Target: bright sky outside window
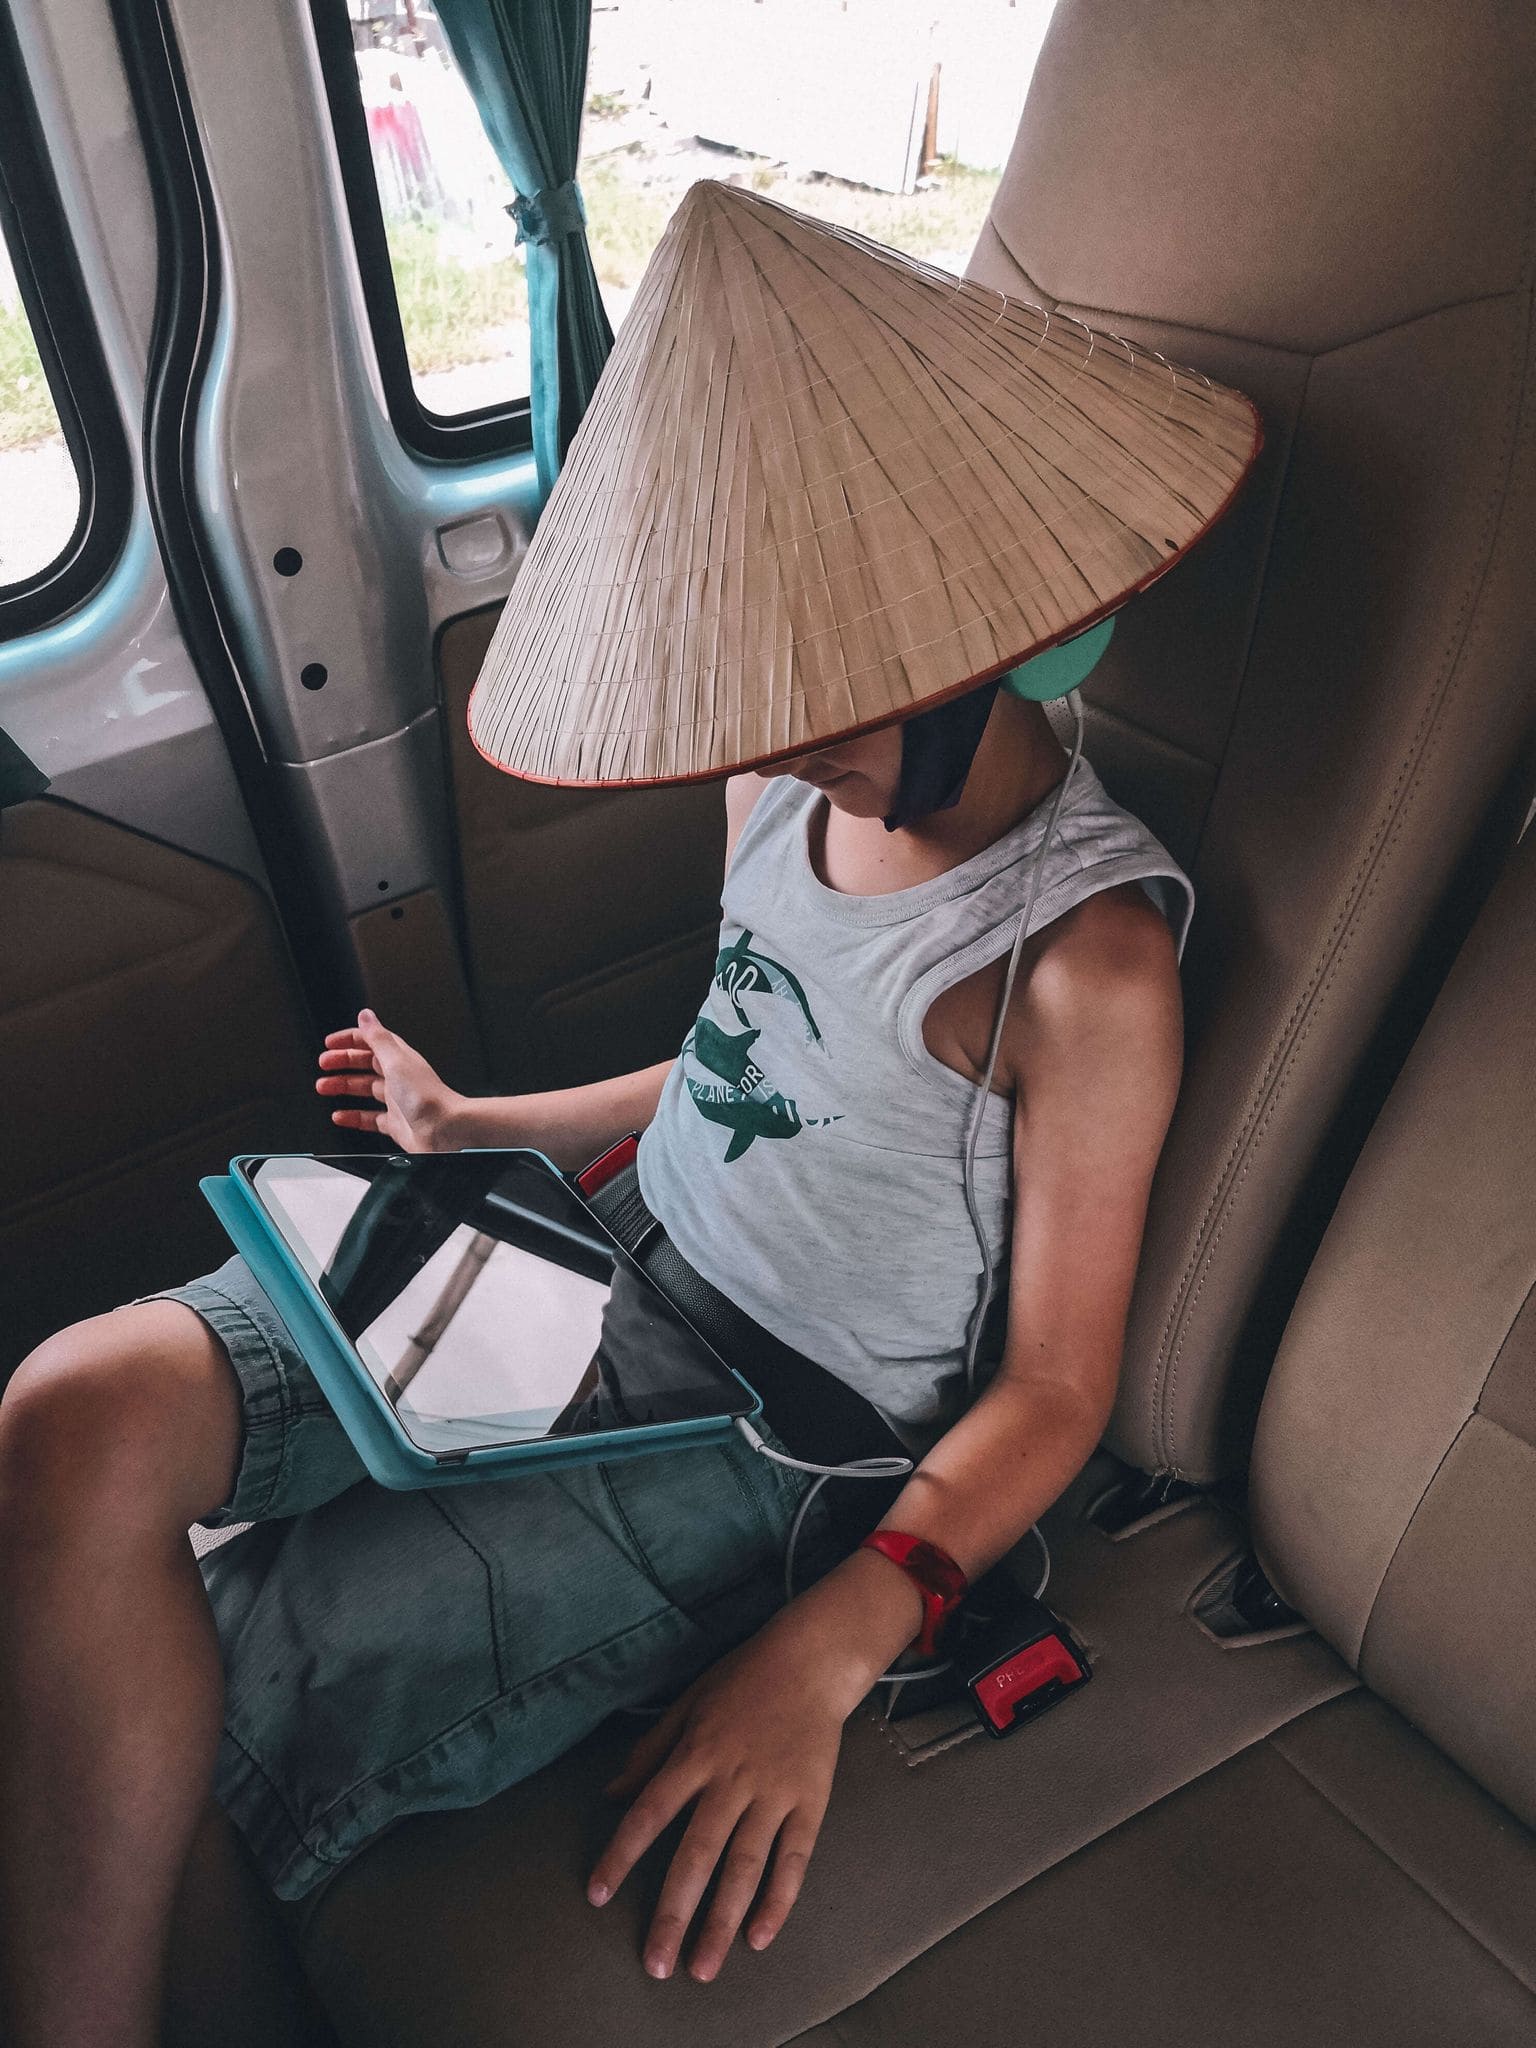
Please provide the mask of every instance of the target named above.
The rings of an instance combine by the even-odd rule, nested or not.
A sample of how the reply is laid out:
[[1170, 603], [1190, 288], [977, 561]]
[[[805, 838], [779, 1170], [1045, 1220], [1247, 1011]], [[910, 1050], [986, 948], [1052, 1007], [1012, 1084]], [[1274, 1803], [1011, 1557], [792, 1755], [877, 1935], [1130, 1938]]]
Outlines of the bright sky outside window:
[[348, 0], [358, 76], [414, 390], [424, 411], [446, 418], [526, 399], [530, 383], [525, 271], [514, 225], [505, 210], [515, 196], [487, 139], [468, 89], [450, 54], [434, 11], [422, 0]]
[[[611, 320], [620, 325], [648, 259], [682, 193], [700, 176], [734, 180], [958, 273], [967, 262], [1007, 157], [1054, 0], [595, 0], [579, 180], [587, 202], [589, 245]], [[525, 270], [506, 207], [513, 198], [428, 0], [347, 0], [357, 69], [415, 393], [425, 410], [445, 419], [526, 398], [530, 383]]]
[[49, 567], [66, 548], [80, 514], [80, 485], [4, 242], [0, 238], [0, 589], [23, 582]]
[[643, 268], [683, 192], [699, 177], [734, 181], [957, 273], [967, 263], [1012, 144], [1032, 71], [1056, 0], [595, 0], [579, 181], [585, 194], [594, 264], [615, 327], [627, 311]]

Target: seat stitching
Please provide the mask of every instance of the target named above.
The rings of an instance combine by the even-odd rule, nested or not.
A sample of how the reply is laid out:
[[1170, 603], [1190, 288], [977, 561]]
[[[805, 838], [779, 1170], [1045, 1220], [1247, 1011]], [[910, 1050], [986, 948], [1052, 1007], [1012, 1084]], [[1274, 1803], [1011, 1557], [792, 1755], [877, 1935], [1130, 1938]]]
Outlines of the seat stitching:
[[[1277, 1037], [1262, 1077], [1250, 1096], [1244, 1119], [1198, 1230], [1203, 1232], [1218, 1204], [1224, 1211], [1207, 1245], [1198, 1242], [1179, 1284], [1182, 1289], [1197, 1262], [1203, 1259], [1203, 1269], [1186, 1306], [1175, 1295], [1160, 1351], [1177, 1316], [1180, 1323], [1160, 1412], [1165, 1427], [1161, 1440], [1167, 1462], [1172, 1463], [1171, 1426], [1182, 1354], [1218, 1247], [1240, 1191], [1281, 1101], [1290, 1068], [1295, 1064], [1356, 934], [1359, 913], [1381, 885], [1380, 859], [1400, 834], [1407, 806], [1399, 807], [1399, 797], [1409, 771], [1421, 771], [1431, 745], [1440, 735], [1431, 729], [1455, 693], [1455, 662], [1439, 691], [1428, 698], [1372, 838], [1351, 876], [1346, 895], [1310, 976]], [[1233, 1164], [1247, 1148], [1235, 1178], [1228, 1180]], [[1363, 876], [1372, 869], [1366, 886], [1356, 894]], [[1309, 1003], [1312, 1011], [1295, 1029]]]
[[1097, 720], [1120, 726], [1155, 746], [1177, 755], [1182, 759], [1213, 772], [1219, 771], [1219, 763], [1130, 716], [1121, 709], [1096, 702], [1091, 707], [1092, 716]]
[[1497, 1431], [1526, 1452], [1536, 1455], [1536, 1444], [1478, 1406], [1467, 1419], [1468, 1424], [1475, 1419], [1484, 1425]]
[[1363, 1667], [1376, 1608], [1401, 1551], [1436, 1485], [1442, 1471], [1463, 1437], [1476, 1411], [1475, 1405], [1462, 1420], [1450, 1437], [1405, 1521], [1373, 1591], [1354, 1660], [1357, 1665]]
[[1508, 1325], [1495, 1349], [1477, 1393], [1473, 1411], [1520, 1442], [1528, 1441], [1486, 1413], [1482, 1408], [1490, 1383], [1511, 1343], [1516, 1328], [1531, 1307], [1536, 1295], [1536, 1279], [1533, 1279], [1511, 1317]]
[[[1241, 1131], [1224, 1165], [1196, 1229], [1190, 1255], [1171, 1297], [1168, 1315], [1158, 1343], [1149, 1389], [1150, 1429], [1155, 1456], [1161, 1466], [1175, 1469], [1169, 1427], [1174, 1396], [1170, 1388], [1166, 1404], [1163, 1398], [1163, 1370], [1180, 1301], [1200, 1256], [1203, 1234], [1242, 1141]], [[1222, 743], [1223, 761], [1240, 707], [1267, 583], [1274, 537], [1289, 480], [1299, 423], [1304, 410], [1315, 358], [1310, 359], [1289, 425], [1284, 464], [1276, 483], [1272, 510], [1265, 539], [1264, 572], [1257, 592], [1245, 642], [1232, 711]], [[1200, 841], [1203, 845], [1205, 827], [1220, 779], [1221, 760], [1211, 763], [1215, 778], [1201, 826]], [[1177, 1360], [1172, 1371], [1176, 1382]]]
[[[1519, 272], [1522, 284], [1515, 294], [1493, 294], [1501, 300], [1506, 296], [1517, 297], [1522, 289], [1526, 302], [1524, 345], [1512, 349], [1509, 404], [1512, 417], [1506, 427], [1505, 452], [1505, 473], [1502, 487], [1496, 486], [1489, 503], [1487, 519], [1494, 531], [1486, 547], [1482, 573], [1475, 581], [1478, 587], [1486, 580], [1488, 561], [1494, 550], [1497, 534], [1496, 508], [1508, 495], [1508, 471], [1513, 459], [1513, 451], [1520, 438], [1520, 415], [1523, 409], [1519, 402], [1522, 389], [1519, 376], [1519, 365], [1529, 358], [1532, 271], [1536, 266], [1536, 157], [1533, 157], [1531, 176], [1527, 192]], [[1153, 1440], [1165, 1464], [1176, 1470], [1172, 1453], [1172, 1416], [1176, 1401], [1178, 1369], [1189, 1324], [1193, 1318], [1206, 1275], [1202, 1274], [1200, 1283], [1183, 1316], [1183, 1323], [1169, 1373], [1165, 1399], [1161, 1399], [1164, 1364], [1167, 1358], [1167, 1345], [1175, 1320], [1181, 1314], [1181, 1298], [1195, 1264], [1202, 1254], [1201, 1240], [1213, 1208], [1223, 1195], [1223, 1185], [1221, 1179], [1196, 1231], [1195, 1248], [1175, 1291], [1169, 1317], [1160, 1340], [1154, 1367], [1151, 1395]], [[1230, 1170], [1233, 1159], [1246, 1141], [1250, 1122], [1269, 1079], [1277, 1054], [1284, 1049], [1284, 1034], [1253, 1097], [1232, 1152], [1222, 1171], [1222, 1180]], [[1287, 450], [1287, 477], [1296, 436], [1296, 430], [1317, 358], [1314, 353], [1292, 425], [1291, 441]], [[1374, 858], [1374, 849], [1368, 849], [1350, 882], [1350, 890], [1354, 888], [1367, 863]], [[1288, 1033], [1300, 1008], [1309, 999], [1310, 987], [1304, 991], [1285, 1028]], [[1455, 662], [1443, 693], [1446, 700], [1455, 692]], [[1225, 1216], [1206, 1254], [1213, 1253], [1225, 1223]], [[1394, 803], [1403, 777], [1401, 768], [1390, 801]], [[1282, 479], [1276, 498], [1277, 509], [1283, 497], [1286, 479]], [[1331, 946], [1341, 920], [1336, 920], [1327, 942]], [[1239, 1176], [1237, 1186], [1241, 1186], [1247, 1165]], [[1340, 919], [1349, 911], [1348, 900]], [[1466, 597], [1473, 595], [1470, 587]], [[1414, 744], [1419, 743], [1416, 732]]]
[[1372, 1848], [1454, 1924], [1513, 1981], [1536, 2000], [1536, 1979], [1529, 1978], [1497, 1952], [1448, 1902], [1433, 1891], [1356, 1818], [1342, 1807], [1322, 1784], [1280, 1746], [1276, 1737], [1285, 1731], [1281, 1730], [1268, 1739], [1272, 1752], [1347, 1826]]
[[827, 2030], [841, 2048], [852, 2048], [852, 2037], [846, 2033], [840, 2022], [853, 2008], [849, 2006], [834, 2014], [830, 2015], [818, 2023], [813, 2023], [812, 2027], [786, 2039], [782, 2048], [795, 2048], [795, 2044], [806, 2040], [819, 2029]]
[[[1370, 344], [1383, 336], [1472, 307], [1517, 297], [1523, 287], [1519, 283], [1489, 292], [1475, 294], [1415, 310], [1403, 317], [1311, 350], [1235, 329], [1212, 327], [1142, 309], [1115, 308], [1070, 298], [1056, 298], [1049, 311], [1064, 309], [1066, 318], [1082, 318], [1089, 324], [1102, 327], [1108, 319], [1138, 322], [1221, 341], [1235, 341], [1275, 357], [1318, 359]], [[1524, 276], [1525, 265], [1522, 257], [1520, 276]], [[1136, 347], [1144, 346], [1129, 337]]]
[[[1245, 639], [1232, 709], [1223, 735], [1219, 760], [1210, 764], [1215, 775], [1202, 818], [1196, 850], [1197, 863], [1232, 733], [1240, 712], [1268, 579], [1274, 540], [1289, 483], [1300, 421], [1304, 412], [1317, 357], [1311, 357], [1289, 421], [1284, 461], [1276, 483], [1264, 543], [1264, 570], [1255, 597]], [[1158, 1343], [1150, 1389], [1150, 1427], [1155, 1456], [1161, 1464], [1176, 1470], [1171, 1438], [1171, 1410], [1175, 1399], [1171, 1390], [1164, 1408], [1162, 1381], [1168, 1346], [1181, 1298], [1199, 1257], [1203, 1234], [1241, 1141], [1241, 1132], [1224, 1166], [1196, 1230], [1190, 1256], [1172, 1296], [1168, 1317]], [[1177, 1379], [1177, 1361], [1172, 1374]]]
[[1528, 1449], [1536, 1450], [1527, 1440], [1485, 1412], [1481, 1406], [1491, 1379], [1508, 1346], [1515, 1327], [1536, 1293], [1536, 1281], [1527, 1290], [1495, 1348], [1469, 1409], [1452, 1434], [1407, 1518], [1374, 1587], [1356, 1655], [1356, 1662], [1363, 1665], [1377, 1605], [1400, 1554], [1444, 1468], [1474, 1417]]
[[[1198, 1230], [1195, 1250], [1179, 1284], [1160, 1345], [1153, 1383], [1155, 1440], [1166, 1463], [1172, 1466], [1172, 1427], [1180, 1362], [1224, 1229], [1282, 1097], [1286, 1083], [1358, 929], [1359, 914], [1382, 883], [1382, 862], [1403, 830], [1415, 785], [1445, 731], [1447, 712], [1461, 680], [1462, 662], [1479, 595], [1487, 582], [1497, 546], [1502, 511], [1507, 505], [1515, 450], [1522, 437], [1525, 386], [1519, 373], [1529, 358], [1531, 291], [1528, 284], [1523, 294], [1498, 294], [1526, 299], [1523, 341], [1511, 346], [1508, 407], [1501, 443], [1502, 464], [1488, 501], [1477, 552], [1481, 562], [1463, 592], [1439, 682], [1431, 689], [1372, 837], [1349, 880], [1343, 904], [1312, 973], [1276, 1043], [1262, 1079], [1250, 1097], [1242, 1127]], [[1522, 275], [1528, 275], [1530, 253], [1536, 237], [1536, 166], [1534, 162], [1526, 212]], [[1187, 1305], [1179, 1299], [1193, 1265], [1202, 1258], [1205, 1267]], [[1224, 1213], [1208, 1245], [1199, 1240], [1218, 1201]], [[1178, 1335], [1163, 1387], [1168, 1336], [1177, 1319]], [[1247, 1153], [1229, 1189], [1224, 1180], [1240, 1150]], [[1310, 1004], [1312, 1010], [1293, 1042], [1288, 1037], [1299, 1015]], [[1257, 1125], [1252, 1121], [1263, 1104], [1264, 1115]]]
[[[1449, 1458], [1475, 1421], [1480, 1421], [1489, 1430], [1495, 1430], [1536, 1457], [1536, 1444], [1531, 1444], [1516, 1430], [1511, 1430], [1494, 1415], [1488, 1415], [1475, 1402], [1456, 1426], [1456, 1431], [1436, 1461], [1436, 1467], [1427, 1479], [1393, 1547], [1393, 1551], [1376, 1582], [1376, 1588], [1370, 1597], [1370, 1607], [1366, 1613], [1366, 1626], [1360, 1630], [1360, 1646], [1354, 1660], [1362, 1668], [1366, 1662], [1366, 1650], [1376, 1615], [1376, 1607], [1403, 1549], [1432, 1494]], [[1493, 1372], [1493, 1366], [1489, 1366], [1476, 1399], [1482, 1400]]]
[[[1009, 1884], [996, 1897], [970, 1911], [934, 1939], [925, 1943], [838, 2011], [843, 2016], [891, 1984], [911, 1965], [932, 1955], [988, 1917], [1019, 1897], [1029, 1886], [1104, 1843], [1133, 1822], [1269, 1743], [1296, 1721], [1306, 1718], [1318, 1708], [1362, 1690], [1357, 1675], [1346, 1671], [1347, 1682], [1336, 1693], [1297, 1708], [1268, 1729], [1254, 1735], [1250, 1740], [1147, 1799], [1143, 1805], [1131, 1807], [1074, 1847], [1065, 1849], [1029, 1876]], [[896, 1746], [893, 1736], [885, 1737]]]

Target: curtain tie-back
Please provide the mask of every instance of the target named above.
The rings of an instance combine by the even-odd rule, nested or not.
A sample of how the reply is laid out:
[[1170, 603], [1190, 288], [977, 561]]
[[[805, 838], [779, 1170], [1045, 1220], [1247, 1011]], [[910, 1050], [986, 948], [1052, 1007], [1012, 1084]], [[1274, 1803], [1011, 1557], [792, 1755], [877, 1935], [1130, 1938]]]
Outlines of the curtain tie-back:
[[587, 218], [581, 192], [575, 179], [547, 188], [531, 196], [519, 196], [506, 209], [517, 225], [517, 243], [547, 245], [584, 230]]

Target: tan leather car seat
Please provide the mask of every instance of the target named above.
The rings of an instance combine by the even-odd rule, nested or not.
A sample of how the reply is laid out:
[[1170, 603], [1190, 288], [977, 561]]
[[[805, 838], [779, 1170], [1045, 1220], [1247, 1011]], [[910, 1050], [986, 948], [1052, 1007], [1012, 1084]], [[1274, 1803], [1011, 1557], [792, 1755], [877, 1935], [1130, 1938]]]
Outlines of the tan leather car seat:
[[1089, 752], [1114, 793], [1141, 813], [1192, 873], [1198, 900], [1186, 958], [1187, 1078], [1156, 1186], [1112, 1443], [1133, 1465], [1208, 1480], [1240, 1463], [1283, 1317], [1363, 1125], [1391, 1052], [1372, 1038], [1406, 980], [1421, 1009], [1518, 824], [1507, 776], [1536, 701], [1536, 446], [1532, 422], [1536, 14], [1519, 0], [1234, 6], [1221, 1], [1059, 0], [971, 274], [1160, 349], [1252, 394], [1266, 421], [1262, 461], [1227, 520], [1172, 574], [1124, 609], [1110, 651], [1089, 683]]
[[[1245, 7], [1060, 0], [975, 274], [1083, 313], [1251, 391], [1267, 418], [1264, 463], [1226, 523], [1172, 576], [1128, 609], [1090, 692], [1094, 763], [1192, 870], [1200, 900], [1186, 962], [1191, 1046], [1183, 1099], [1157, 1189], [1114, 1443], [1133, 1462], [1210, 1477], [1240, 1457], [1294, 1266], [1319, 1226], [1292, 1213], [1343, 1110], [1357, 1104], [1389, 1008], [1509, 841], [1525, 794], [1516, 769], [1536, 686], [1536, 495], [1530, 398], [1536, 16], [1512, 4]], [[1309, 1365], [1299, 1335], [1280, 1366], [1256, 1472], [1266, 1559], [1333, 1644], [1300, 1628], [1244, 1642], [1202, 1625], [1249, 1543], [1242, 1521], [1200, 1498], [1111, 1538], [1090, 1513], [1111, 1469], [1093, 1466], [1051, 1518], [1055, 1597], [1097, 1659], [1093, 1684], [1016, 1740], [991, 1744], [953, 1711], [894, 1726], [863, 1710], [850, 1723], [829, 1821], [800, 1907], [768, 1955], [736, 1955], [713, 1987], [647, 1981], [637, 1959], [656, 1861], [599, 1914], [584, 1905], [581, 1882], [613, 1820], [597, 1793], [624, 1737], [614, 1729], [485, 1808], [409, 1821], [355, 1862], [297, 1920], [303, 1962], [345, 2042], [379, 2048], [624, 2041], [626, 2048], [953, 2043], [1003, 2031], [1071, 2043], [1496, 2043], [1528, 2039], [1536, 2016], [1536, 1853], [1526, 1826], [1384, 1702], [1395, 1699], [1508, 1802], [1524, 1796], [1508, 1721], [1479, 1715], [1433, 1588], [1498, 1569], [1465, 1493], [1458, 1548], [1439, 1542], [1377, 1613], [1369, 1575], [1396, 1536], [1353, 1497], [1383, 1483], [1368, 1412], [1326, 1389], [1353, 1361]], [[1306, 1374], [1335, 1407], [1361, 1480], [1314, 1496], [1285, 1390]], [[1495, 1684], [1529, 1669], [1529, 1537], [1506, 1574]], [[1443, 1269], [1422, 1313], [1460, 1358], [1471, 1275]], [[1328, 1241], [1315, 1286], [1343, 1288], [1359, 1258]], [[1489, 1210], [1504, 1195], [1479, 1176], [1464, 1198]], [[1405, 1392], [1422, 1411], [1432, 1359]]]
[[1485, 906], [1362, 1154], [1289, 1321], [1260, 1418], [1252, 1481], [1260, 1555], [1305, 1622], [1235, 1634], [1223, 1605], [1247, 1532], [1211, 1499], [1192, 1499], [1113, 1540], [1094, 1524], [1092, 1470], [1047, 1522], [1056, 1564], [1053, 1595], [1095, 1655], [1093, 1684], [1018, 1737], [989, 1744], [959, 1711], [892, 1726], [863, 1711], [850, 1724], [829, 1819], [801, 1906], [767, 1956], [737, 1955], [712, 1988], [647, 1982], [637, 1959], [657, 1870], [599, 1915], [584, 1906], [580, 1881], [611, 1819], [594, 1791], [621, 1738], [611, 1734], [478, 1812], [407, 1823], [338, 1879], [303, 1929], [305, 1962], [347, 2044], [427, 2048], [445, 2024], [466, 2048], [517, 2036], [556, 2048], [590, 2038], [653, 2048], [760, 2048], [795, 2040], [821, 2048], [923, 2048], [1017, 2034], [1071, 2048], [1290, 2048], [1302, 2040], [1338, 2048], [1516, 2048], [1536, 2026], [1536, 1318], [1536, 830]]
[[[842, 2048], [907, 2048], [996, 2036], [1012, 2020], [1061, 2048], [1316, 2044], [1499, 2048], [1536, 2039], [1536, 1240], [1536, 832], [1529, 833], [1469, 937], [1351, 1177], [1289, 1322], [1260, 1417], [1251, 1492], [1260, 1552], [1272, 1575], [1369, 1687], [1299, 1715], [1021, 1892], [806, 2041]], [[1230, 1652], [1232, 1665], [1272, 1651], [1253, 1644]]]

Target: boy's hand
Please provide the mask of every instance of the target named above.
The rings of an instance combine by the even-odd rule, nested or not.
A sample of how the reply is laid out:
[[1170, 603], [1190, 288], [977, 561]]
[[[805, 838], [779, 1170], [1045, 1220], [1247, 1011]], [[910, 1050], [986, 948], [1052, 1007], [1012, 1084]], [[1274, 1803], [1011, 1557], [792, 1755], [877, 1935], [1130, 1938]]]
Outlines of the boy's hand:
[[820, 1625], [791, 1606], [701, 1676], [638, 1742], [620, 1775], [605, 1789], [616, 1799], [638, 1794], [591, 1875], [587, 1896], [594, 1905], [604, 1904], [648, 1847], [691, 1802], [694, 1812], [671, 1863], [645, 1945], [644, 1966], [653, 1977], [668, 1977], [717, 1865], [720, 1877], [690, 1957], [689, 1971], [699, 1982], [713, 1979], [749, 1910], [748, 1944], [759, 1951], [776, 1936], [797, 1897], [827, 1806], [840, 1745], [842, 1723], [866, 1687], [862, 1676], [853, 1686]]
[[382, 1025], [370, 1009], [361, 1010], [356, 1026], [327, 1034], [319, 1060], [322, 1075], [315, 1088], [322, 1095], [352, 1098], [356, 1106], [332, 1110], [331, 1122], [347, 1128], [380, 1133], [411, 1154], [457, 1149], [451, 1138], [453, 1116], [462, 1101], [439, 1077], [422, 1056]]

